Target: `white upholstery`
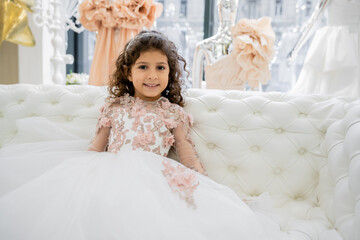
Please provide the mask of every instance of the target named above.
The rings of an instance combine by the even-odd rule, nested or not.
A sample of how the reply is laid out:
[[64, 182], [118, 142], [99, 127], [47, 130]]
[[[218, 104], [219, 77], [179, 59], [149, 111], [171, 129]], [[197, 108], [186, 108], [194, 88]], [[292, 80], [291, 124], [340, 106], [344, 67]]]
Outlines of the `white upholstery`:
[[[193, 114], [195, 121], [192, 134], [199, 154], [207, 169], [209, 176], [218, 182], [231, 187], [240, 197], [257, 196], [268, 191], [276, 210], [270, 214], [279, 224], [280, 230], [287, 233], [288, 239], [337, 239], [360, 240], [360, 100], [325, 96], [295, 95], [280, 93], [266, 93], [231, 91], [189, 89], [186, 96], [186, 110]], [[78, 86], [26, 85], [0, 85], [0, 146], [10, 142], [16, 134], [15, 120], [31, 116], [43, 116], [57, 123], [81, 137], [90, 139], [106, 94], [106, 87]]]

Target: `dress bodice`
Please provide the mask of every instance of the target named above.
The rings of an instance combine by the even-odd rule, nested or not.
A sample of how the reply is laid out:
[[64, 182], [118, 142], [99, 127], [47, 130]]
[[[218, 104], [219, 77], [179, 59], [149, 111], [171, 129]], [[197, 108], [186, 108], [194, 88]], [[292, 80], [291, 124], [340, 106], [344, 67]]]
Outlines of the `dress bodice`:
[[188, 126], [191, 124], [191, 118], [179, 105], [170, 103], [167, 98], [162, 97], [155, 101], [146, 101], [126, 95], [105, 104], [101, 111], [100, 119], [97, 125], [97, 131], [102, 127], [111, 127], [108, 143], [107, 151], [116, 153], [121, 149], [128, 149], [135, 150], [140, 149], [166, 156], [175, 141], [173, 130], [181, 123]]
[[333, 26], [344, 25], [349, 26], [352, 30], [356, 30], [359, 29], [360, 23], [360, 0], [331, 0], [330, 4], [328, 7], [328, 25]]

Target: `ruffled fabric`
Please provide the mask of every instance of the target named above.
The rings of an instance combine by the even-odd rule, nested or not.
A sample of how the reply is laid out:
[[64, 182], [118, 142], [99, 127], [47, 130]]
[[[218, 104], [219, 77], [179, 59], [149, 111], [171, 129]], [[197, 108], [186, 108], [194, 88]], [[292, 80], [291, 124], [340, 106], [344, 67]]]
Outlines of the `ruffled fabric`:
[[[43, 239], [80, 240], [119, 239], [130, 240], [135, 239], [158, 240], [166, 239], [177, 240], [211, 240], [224, 239], [228, 240], [247, 239], [283, 239], [279, 236], [265, 232], [269, 225], [278, 233], [283, 234], [276, 223], [264, 224], [265, 216], [257, 216], [230, 188], [221, 185], [202, 175], [185, 168], [176, 161], [146, 151], [121, 151], [117, 154], [86, 151], [86, 140], [75, 139], [73, 140], [33, 142], [26, 144], [19, 144], [2, 148], [0, 152], [0, 179], [5, 180], [0, 183], [0, 225], [1, 239], [17, 239], [36, 240]], [[55, 128], [47, 128], [47, 135], [51, 138], [59, 126]], [[45, 127], [38, 123], [35, 127]], [[9, 187], [3, 190], [2, 186]], [[11, 182], [17, 182], [10, 186]]]
[[150, 28], [154, 24], [155, 19], [159, 17], [162, 11], [162, 4], [153, 2], [152, 0], [119, 0], [115, 1], [109, 0], [86, 0], [80, 4], [79, 8], [80, 16], [80, 20], [83, 26], [90, 31], [98, 31], [101, 27], [112, 28], [117, 28], [138, 29], [144, 27]]
[[326, 95], [360, 97], [360, 31], [352, 34], [347, 26], [325, 26], [317, 31], [310, 46], [301, 71], [296, 83], [293, 87], [290, 92], [310, 94], [321, 94]]
[[328, 8], [328, 21], [327, 25], [317, 30], [311, 43], [305, 59], [303, 67], [295, 84], [290, 92], [310, 94], [316, 94], [353, 97], [360, 97], [360, 0], [350, 1], [332, 0]]
[[217, 60], [214, 64], [205, 66], [205, 73], [206, 87], [209, 89], [225, 89], [223, 90], [229, 89], [244, 90], [245, 88], [246, 79], [239, 77], [241, 72], [242, 72], [242, 68], [237, 64], [236, 59], [236, 54], [230, 54]]
[[109, 84], [111, 75], [115, 70], [115, 63], [117, 58], [127, 42], [137, 34], [144, 27], [150, 28], [153, 24], [156, 18], [160, 16], [163, 9], [162, 4], [155, 3], [151, 0], [85, 0], [79, 5], [80, 21], [85, 28], [90, 31], [98, 31], [92, 64], [88, 81], [89, 85], [95, 85], [100, 86]]
[[271, 77], [269, 68], [269, 64], [274, 54], [274, 48], [275, 34], [271, 27], [271, 19], [267, 17], [264, 17], [259, 19], [242, 19], [235, 25], [231, 29], [233, 49], [230, 54], [221, 58], [211, 65], [205, 66], [205, 76], [207, 88], [218, 89], [230, 89], [245, 90], [246, 83], [253, 89], [257, 88], [260, 84], [265, 84], [269, 81]]
[[236, 55], [236, 62], [242, 69], [240, 73], [240, 79], [245, 79], [251, 88], [255, 88], [259, 86], [259, 83], [266, 84], [271, 78], [270, 72], [268, 67], [274, 53], [274, 46], [275, 34], [271, 27], [271, 19], [267, 17], [264, 17], [257, 20], [253, 19], [241, 19], [236, 25], [231, 28], [231, 32], [233, 40], [233, 50], [230, 54]]
[[358, 51], [354, 51], [357, 47], [358, 42], [355, 40], [357, 36], [349, 31], [349, 27], [339, 26], [326, 26], [318, 30], [309, 49], [307, 56], [306, 56], [304, 64], [312, 66], [320, 71], [327, 72], [334, 71], [347, 68], [356, 68], [358, 65]]

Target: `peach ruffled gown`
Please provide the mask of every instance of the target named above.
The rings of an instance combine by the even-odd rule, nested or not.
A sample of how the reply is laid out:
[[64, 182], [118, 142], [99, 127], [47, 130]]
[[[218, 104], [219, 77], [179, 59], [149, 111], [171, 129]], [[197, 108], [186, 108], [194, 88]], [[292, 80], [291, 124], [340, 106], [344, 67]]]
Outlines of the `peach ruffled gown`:
[[156, 18], [159, 17], [162, 11], [162, 4], [155, 3], [151, 0], [129, 0], [125, 1], [121, 0], [85, 0], [79, 5], [80, 19], [81, 24], [89, 31], [97, 31], [95, 50], [88, 83], [91, 85], [96, 85], [100, 86], [109, 84], [111, 74], [115, 71], [115, 62], [117, 58], [127, 42], [133, 37], [144, 27], [150, 28], [153, 24]]
[[268, 66], [272, 58], [275, 36], [270, 24], [271, 19], [266, 17], [256, 20], [248, 19], [241, 19], [231, 30], [233, 49], [230, 54], [221, 58], [212, 64], [205, 67], [206, 88], [223, 89], [233, 89], [244, 90], [247, 83], [250, 88], [257, 88], [261, 84], [266, 84], [270, 79], [270, 72]]

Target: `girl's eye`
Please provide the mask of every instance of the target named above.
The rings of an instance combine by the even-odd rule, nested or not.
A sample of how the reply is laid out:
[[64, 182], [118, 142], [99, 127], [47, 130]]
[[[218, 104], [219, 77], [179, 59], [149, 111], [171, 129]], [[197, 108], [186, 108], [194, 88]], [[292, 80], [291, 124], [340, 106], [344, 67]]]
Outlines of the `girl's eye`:
[[163, 66], [158, 66], [157, 68], [160, 70], [164, 70], [166, 68]]
[[141, 65], [140, 64], [139, 69], [143, 69], [143, 70], [147, 69], [147, 66], [143, 65]]

